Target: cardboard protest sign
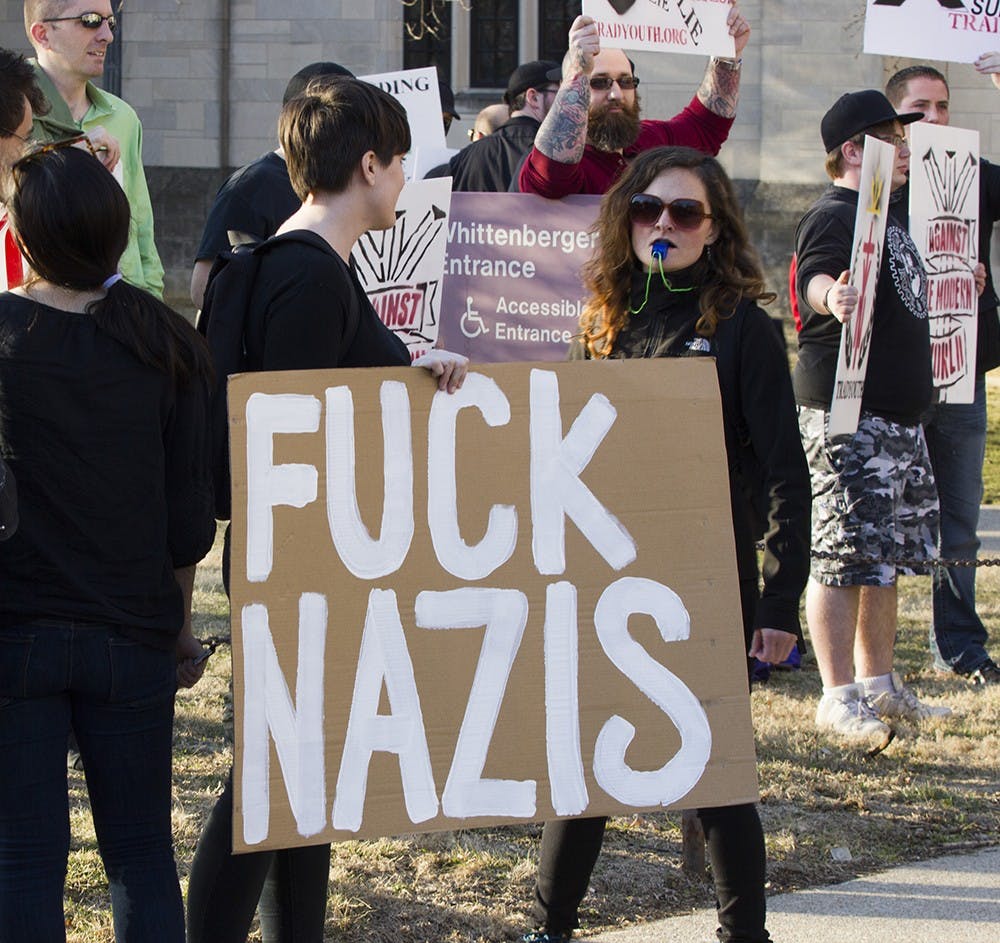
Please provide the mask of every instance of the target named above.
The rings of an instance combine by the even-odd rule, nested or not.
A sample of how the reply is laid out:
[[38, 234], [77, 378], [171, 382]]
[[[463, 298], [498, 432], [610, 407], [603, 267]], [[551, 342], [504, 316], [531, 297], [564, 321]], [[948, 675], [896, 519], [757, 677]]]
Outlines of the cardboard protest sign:
[[996, 49], [1000, 24], [1000, 0], [867, 0], [863, 48], [866, 53], [967, 63], [972, 62], [984, 53]]
[[829, 423], [829, 435], [853, 434], [857, 429], [864, 386], [873, 321], [875, 296], [883, 256], [888, 205], [896, 154], [895, 146], [866, 134], [851, 260], [849, 283], [858, 289], [859, 296], [856, 309], [842, 331]]
[[0, 291], [6, 291], [21, 285], [25, 277], [27, 266], [14, 239], [10, 226], [10, 221], [5, 207], [0, 203]]
[[[437, 71], [433, 66], [415, 69], [361, 76], [361, 80], [377, 86], [395, 97], [406, 109], [411, 136], [411, 149], [404, 161], [404, 172], [408, 181], [418, 179], [431, 167], [417, 156], [423, 148], [431, 149], [437, 155], [446, 150], [446, 145], [438, 83]], [[422, 167], [421, 173], [417, 173], [418, 167]]]
[[415, 369], [258, 373], [233, 377], [229, 387], [233, 496], [231, 588], [236, 755], [233, 847], [237, 852], [362, 837], [623, 812], [634, 808], [695, 807], [754, 801], [757, 789], [718, 381], [712, 360], [662, 358], [641, 361], [491, 366], [472, 373], [454, 396], [439, 392], [428, 373]]
[[918, 122], [910, 126], [911, 167], [910, 178], [910, 233], [922, 254], [928, 273], [928, 307], [933, 375], [942, 402], [969, 403], [974, 401], [978, 305], [978, 298], [973, 271], [978, 261], [979, 207], [979, 135], [976, 131]]
[[468, 355], [474, 363], [565, 359], [570, 340], [577, 332], [586, 292], [579, 271], [596, 246], [596, 236], [590, 233], [600, 202], [600, 196], [576, 196], [553, 202], [531, 194], [454, 193], [452, 197], [446, 270], [439, 339], [443, 348]]
[[447, 234], [448, 209], [451, 198], [450, 177], [409, 183], [404, 188], [397, 203], [395, 226], [390, 230], [369, 232], [362, 236], [352, 254], [359, 280], [380, 317], [407, 345], [413, 358], [417, 358], [434, 346], [438, 336]]
[[726, 22], [731, 6], [730, 0], [583, 0], [581, 12], [597, 21], [601, 46], [626, 49], [733, 57], [735, 53], [734, 39], [729, 34]]

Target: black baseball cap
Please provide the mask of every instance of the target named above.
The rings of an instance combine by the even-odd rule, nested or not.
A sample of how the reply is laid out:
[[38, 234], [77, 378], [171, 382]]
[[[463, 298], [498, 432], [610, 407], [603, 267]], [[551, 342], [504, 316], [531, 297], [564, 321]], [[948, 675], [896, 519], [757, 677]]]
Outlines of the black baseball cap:
[[450, 115], [453, 119], [461, 120], [461, 117], [455, 109], [455, 97], [453, 91], [449, 85], [439, 79], [438, 84], [442, 115]]
[[878, 90], [869, 89], [842, 95], [826, 113], [821, 122], [821, 136], [827, 154], [868, 128], [889, 121], [899, 121], [903, 126], [919, 120], [924, 116], [922, 112], [898, 114], [884, 94]]
[[328, 61], [313, 62], [300, 70], [288, 81], [283, 97], [283, 104], [287, 104], [290, 100], [303, 92], [311, 80], [320, 76], [337, 75], [349, 78], [355, 78], [354, 74], [344, 67], [336, 63]]
[[[505, 103], [510, 106], [515, 98], [530, 89], [548, 85], [554, 82], [558, 84], [561, 77], [561, 66], [557, 62], [549, 60], [535, 60], [521, 64], [511, 73], [506, 91], [503, 97]], [[557, 71], [559, 77], [551, 78], [549, 74]]]

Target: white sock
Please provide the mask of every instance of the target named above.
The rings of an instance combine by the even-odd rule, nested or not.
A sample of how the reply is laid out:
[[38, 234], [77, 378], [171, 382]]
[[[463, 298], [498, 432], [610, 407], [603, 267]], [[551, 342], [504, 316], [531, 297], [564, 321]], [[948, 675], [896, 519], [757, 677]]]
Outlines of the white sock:
[[856, 679], [856, 683], [860, 686], [865, 694], [871, 696], [876, 696], [883, 693], [892, 693], [896, 690], [893, 681], [893, 676], [891, 672], [889, 673], [872, 677]]
[[859, 694], [859, 687], [857, 683], [852, 683], [844, 685], [829, 687], [823, 686], [823, 696], [833, 698], [839, 700], [853, 700], [857, 698]]

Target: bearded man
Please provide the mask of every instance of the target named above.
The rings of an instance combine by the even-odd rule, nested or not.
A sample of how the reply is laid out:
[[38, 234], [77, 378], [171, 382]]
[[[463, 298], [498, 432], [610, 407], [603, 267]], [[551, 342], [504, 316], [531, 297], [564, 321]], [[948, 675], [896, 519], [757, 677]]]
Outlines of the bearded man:
[[684, 111], [666, 121], [642, 120], [633, 64], [621, 49], [601, 49], [596, 21], [579, 15], [570, 27], [568, 49], [561, 68], [547, 76], [553, 81], [562, 81], [556, 99], [519, 171], [516, 189], [554, 199], [573, 194], [604, 194], [617, 179], [631, 158], [649, 148], [666, 145], [687, 145], [714, 156], [725, 142], [736, 114], [743, 51], [750, 37], [750, 27], [733, 0], [727, 23], [735, 42], [735, 58], [711, 58], [702, 84]]

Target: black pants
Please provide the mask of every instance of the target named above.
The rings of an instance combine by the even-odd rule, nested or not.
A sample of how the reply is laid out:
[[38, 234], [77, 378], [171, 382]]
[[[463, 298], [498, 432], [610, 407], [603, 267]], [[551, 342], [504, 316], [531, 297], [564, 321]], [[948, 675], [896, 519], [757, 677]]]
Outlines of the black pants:
[[[766, 857], [763, 829], [754, 804], [698, 809], [714, 877], [719, 923], [718, 937], [724, 943], [771, 943], [765, 927], [766, 915], [765, 891]], [[591, 876], [602, 846], [607, 818], [553, 820], [544, 825], [532, 912], [537, 926], [551, 933], [564, 935], [578, 927], [578, 908], [587, 892]], [[758, 593], [756, 579], [741, 579], [740, 590], [745, 639], [748, 648], [752, 634]]]
[[[723, 943], [769, 943], [770, 939], [765, 928], [765, 851], [763, 830], [754, 804], [698, 809], [714, 877], [720, 928], [717, 935]], [[578, 909], [588, 889], [591, 874], [601, 849], [607, 818], [553, 820], [544, 825], [532, 913], [538, 926], [551, 933], [565, 935], [578, 926]]]
[[267, 943], [323, 943], [330, 860], [330, 844], [282, 850], [233, 855], [231, 845], [233, 811], [232, 798], [232, 776], [210, 815], [198, 843], [190, 877], [187, 906], [187, 931], [189, 943], [245, 943], [258, 905], [263, 940]]

